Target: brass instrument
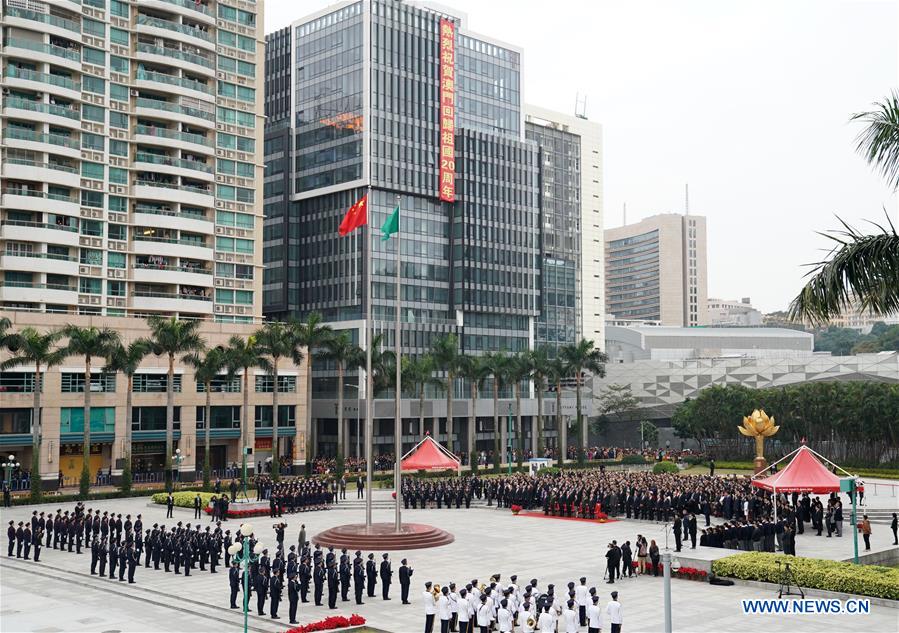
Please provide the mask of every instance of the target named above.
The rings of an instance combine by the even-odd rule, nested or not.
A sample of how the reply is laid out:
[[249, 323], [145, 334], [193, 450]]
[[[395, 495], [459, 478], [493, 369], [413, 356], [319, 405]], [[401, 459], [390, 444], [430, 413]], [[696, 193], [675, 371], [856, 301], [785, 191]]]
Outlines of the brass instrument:
[[527, 618], [527, 624], [529, 629], [535, 629], [537, 624], [535, 619], [532, 615]]
[[486, 583], [481, 583], [479, 587], [479, 589], [480, 593], [484, 593], [487, 587]]
[[434, 601], [437, 602], [442, 592], [441, 586], [439, 584], [435, 584], [432, 588], [431, 592], [433, 596]]

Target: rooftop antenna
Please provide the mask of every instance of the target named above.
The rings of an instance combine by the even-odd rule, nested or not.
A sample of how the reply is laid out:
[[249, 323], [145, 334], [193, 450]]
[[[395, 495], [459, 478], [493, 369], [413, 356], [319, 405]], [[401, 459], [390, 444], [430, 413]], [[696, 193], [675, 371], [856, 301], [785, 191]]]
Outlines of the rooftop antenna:
[[689, 215], [689, 187], [688, 183], [686, 184], [685, 185], [685, 215]]
[[576, 96], [575, 117], [583, 119], [587, 119], [586, 110], [587, 97], [585, 94], [582, 99], [578, 92]]

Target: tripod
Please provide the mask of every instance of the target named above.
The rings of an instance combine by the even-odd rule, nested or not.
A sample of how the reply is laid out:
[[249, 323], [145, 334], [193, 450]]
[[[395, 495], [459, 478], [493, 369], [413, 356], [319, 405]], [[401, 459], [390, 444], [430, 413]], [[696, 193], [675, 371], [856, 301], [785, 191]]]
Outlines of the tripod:
[[781, 561], [776, 561], [779, 571], [779, 593], [778, 597], [781, 598], [783, 594], [790, 595], [798, 595], [794, 592], [790, 590], [794, 584], [799, 594], [804, 599], [804, 593], [800, 586], [796, 582], [789, 562], [784, 563], [784, 568], [781, 569]]

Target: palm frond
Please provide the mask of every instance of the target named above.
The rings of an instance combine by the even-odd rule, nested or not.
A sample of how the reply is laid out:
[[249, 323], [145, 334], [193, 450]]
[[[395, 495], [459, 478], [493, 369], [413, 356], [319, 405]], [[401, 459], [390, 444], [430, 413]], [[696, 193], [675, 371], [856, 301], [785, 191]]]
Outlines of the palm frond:
[[890, 186], [894, 188], [899, 187], [899, 93], [894, 91], [881, 102], [874, 103], [875, 109], [870, 111], [862, 112], [852, 115], [851, 120], [864, 122], [868, 125], [859, 134], [857, 138], [857, 151], [884, 176]]
[[866, 234], [840, 220], [844, 228], [824, 235], [836, 243], [824, 261], [811, 264], [813, 268], [807, 275], [811, 277], [792, 302], [789, 311], [789, 318], [796, 320], [805, 320], [815, 324], [827, 322], [857, 303], [860, 309], [883, 315], [899, 311], [899, 235], [887, 215], [887, 227], [872, 223], [879, 232], [874, 234]]

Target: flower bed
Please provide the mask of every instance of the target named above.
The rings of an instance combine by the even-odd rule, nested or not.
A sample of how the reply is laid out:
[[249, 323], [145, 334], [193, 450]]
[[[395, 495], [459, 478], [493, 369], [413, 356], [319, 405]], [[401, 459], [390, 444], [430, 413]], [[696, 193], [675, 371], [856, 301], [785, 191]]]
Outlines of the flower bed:
[[790, 563], [796, 584], [803, 587], [860, 595], [884, 598], [895, 600], [899, 599], [899, 569], [872, 565], [858, 565], [846, 562], [780, 555], [761, 552], [751, 552], [730, 556], [714, 561], [712, 567], [714, 573], [721, 576], [773, 583], [779, 583], [782, 566], [777, 566], [777, 561]]
[[701, 569], [689, 567], [680, 567], [674, 575], [676, 577], [690, 580], [707, 581], [708, 572]]
[[364, 625], [366, 621], [363, 617], [353, 613], [349, 618], [342, 616], [332, 616], [320, 621], [303, 625], [289, 629], [286, 633], [311, 633], [319, 631], [326, 631], [356, 626]]
[[512, 505], [511, 507], [511, 511], [513, 515], [517, 515], [521, 512], [522, 508], [520, 505]]
[[[270, 509], [266, 507], [261, 507], [250, 509], [236, 509], [229, 507], [226, 515], [230, 518], [246, 518], [262, 516], [266, 516], [270, 514]], [[208, 506], [203, 509], [207, 515], [212, 515], [212, 509]]]

